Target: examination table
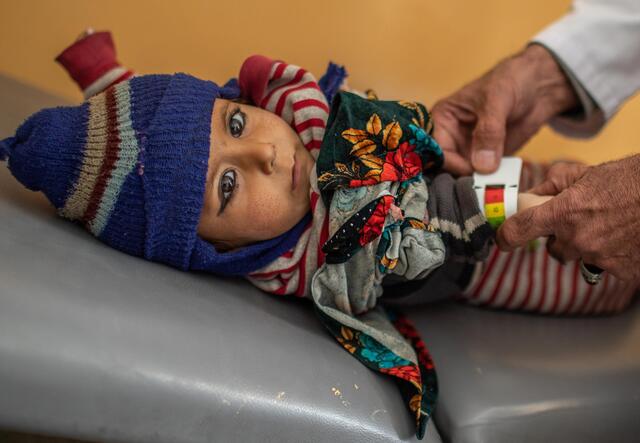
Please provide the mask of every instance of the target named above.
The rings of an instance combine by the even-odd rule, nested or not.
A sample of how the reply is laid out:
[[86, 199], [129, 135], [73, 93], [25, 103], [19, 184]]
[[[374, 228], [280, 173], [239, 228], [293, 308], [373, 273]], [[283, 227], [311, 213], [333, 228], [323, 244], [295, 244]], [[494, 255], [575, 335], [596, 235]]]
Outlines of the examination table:
[[[42, 435], [103, 442], [384, 442], [415, 441], [414, 425], [392, 380], [372, 372], [343, 350], [316, 320], [310, 302], [266, 295], [243, 281], [177, 271], [163, 265], [149, 263], [108, 248], [73, 223], [58, 218], [44, 196], [21, 188], [4, 165], [0, 165], [0, 430], [14, 435]], [[430, 349], [438, 371], [440, 396], [434, 420], [429, 424], [424, 442], [631, 442], [640, 440], [640, 305], [636, 303], [622, 315], [599, 318], [559, 318], [484, 310], [449, 301], [401, 308], [414, 321]], [[66, 102], [0, 74], [0, 137], [10, 136], [24, 118], [41, 108]]]

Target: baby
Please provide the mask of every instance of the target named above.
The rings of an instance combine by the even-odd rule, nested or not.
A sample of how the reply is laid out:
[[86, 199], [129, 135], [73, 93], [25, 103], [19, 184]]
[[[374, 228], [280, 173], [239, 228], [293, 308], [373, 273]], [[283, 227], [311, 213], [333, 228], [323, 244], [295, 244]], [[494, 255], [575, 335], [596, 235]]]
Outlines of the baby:
[[601, 285], [590, 286], [579, 279], [576, 264], [563, 266], [550, 259], [543, 248], [504, 255], [491, 246], [493, 229], [480, 207], [499, 209], [505, 204], [505, 190], [491, 190], [480, 205], [470, 177], [455, 179], [439, 170], [444, 155], [431, 135], [431, 120], [426, 108], [418, 103], [381, 101], [344, 91], [345, 70], [333, 64], [319, 83], [304, 69], [260, 56], [249, 57], [243, 64], [238, 79], [221, 86], [183, 74], [136, 76], [118, 64], [109, 33], [86, 35], [58, 56], [90, 100], [79, 106], [43, 110], [29, 118], [13, 136], [0, 142], [0, 157], [7, 158], [11, 173], [29, 189], [43, 191], [62, 216], [81, 222], [94, 236], [121, 251], [180, 268], [243, 276], [266, 292], [311, 297], [320, 319], [346, 350], [370, 368], [394, 377], [415, 418], [418, 437], [422, 437], [436, 400], [437, 386], [433, 365], [423, 342], [406, 318], [384, 311], [377, 302], [385, 285], [422, 280], [421, 298], [461, 295], [473, 302], [490, 306], [558, 313], [615, 312], [630, 302], [634, 290], [606, 275]]

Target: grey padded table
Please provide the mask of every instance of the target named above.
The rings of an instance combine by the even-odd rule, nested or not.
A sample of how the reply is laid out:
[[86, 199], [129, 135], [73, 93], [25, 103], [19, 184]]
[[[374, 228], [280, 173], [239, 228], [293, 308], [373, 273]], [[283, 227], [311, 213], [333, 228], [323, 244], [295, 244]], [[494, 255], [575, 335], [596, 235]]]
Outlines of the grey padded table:
[[[218, 278], [210, 275], [186, 273], [131, 257], [106, 247], [73, 223], [59, 219], [43, 195], [22, 189], [4, 164], [0, 164], [0, 429], [94, 441], [123, 442], [381, 442], [416, 441], [414, 426], [394, 382], [367, 369], [342, 349], [315, 318], [310, 302], [266, 295], [244, 281]], [[60, 105], [62, 101], [8, 78], [0, 76], [0, 137], [11, 135], [22, 119], [44, 106]], [[434, 424], [427, 429], [426, 443], [441, 442]]]
[[[207, 441], [374, 442], [415, 441], [413, 426], [393, 382], [367, 369], [341, 349], [316, 321], [309, 302], [266, 296], [245, 282], [197, 274], [188, 274], [137, 259], [107, 248], [73, 224], [57, 218], [43, 196], [21, 189], [4, 166], [0, 168], [0, 428], [93, 441], [124, 442], [203, 442]], [[598, 318], [558, 318], [483, 310], [450, 302], [403, 307], [427, 341], [438, 370], [441, 397], [425, 441], [482, 442], [629, 442], [640, 441], [640, 303], [618, 316]], [[41, 107], [58, 104], [62, 101], [0, 75], [0, 137], [10, 134], [24, 117]]]
[[444, 441], [459, 442], [577, 442], [640, 442], [640, 302], [635, 304], [621, 315], [595, 318], [563, 318], [485, 310], [446, 302], [419, 308], [411, 315], [432, 353], [438, 372], [440, 396], [435, 419]]

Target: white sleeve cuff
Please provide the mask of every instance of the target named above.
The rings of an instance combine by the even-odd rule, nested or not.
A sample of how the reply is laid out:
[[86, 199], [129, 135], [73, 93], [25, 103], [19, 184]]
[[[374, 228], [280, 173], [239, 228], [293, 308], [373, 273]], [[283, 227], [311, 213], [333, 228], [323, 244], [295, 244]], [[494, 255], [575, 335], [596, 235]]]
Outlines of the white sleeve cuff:
[[[553, 127], [568, 134], [588, 136], [595, 134], [629, 97], [640, 88], [640, 37], [640, 1], [634, 0], [575, 0], [573, 10], [568, 14], [535, 36], [532, 42], [540, 44], [550, 50], [568, 75], [578, 94], [585, 109], [585, 114], [582, 119], [560, 117], [552, 122]], [[591, 113], [584, 101], [585, 97], [591, 98], [596, 106]], [[585, 95], [580, 97], [580, 88]]]
[[587, 138], [596, 135], [605, 124], [606, 120], [601, 109], [568, 66], [553, 52], [553, 49], [547, 47], [538, 42], [532, 42], [545, 47], [551, 54], [568, 79], [581, 105], [579, 112], [567, 112], [554, 117], [548, 122], [549, 126], [557, 132], [570, 137]]

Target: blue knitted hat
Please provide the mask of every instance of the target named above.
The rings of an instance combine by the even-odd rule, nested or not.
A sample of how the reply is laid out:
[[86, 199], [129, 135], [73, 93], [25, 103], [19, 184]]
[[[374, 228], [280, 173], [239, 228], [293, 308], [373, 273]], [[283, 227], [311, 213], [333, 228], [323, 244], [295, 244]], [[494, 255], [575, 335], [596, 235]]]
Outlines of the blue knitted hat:
[[0, 159], [8, 159], [8, 166], [15, 177], [29, 189], [43, 192], [63, 217], [79, 221], [95, 236], [112, 247], [133, 255], [168, 264], [180, 269], [195, 269], [230, 275], [243, 275], [266, 265], [294, 245], [304, 227], [305, 219], [280, 237], [228, 253], [218, 253], [213, 246], [196, 235], [203, 202], [209, 154], [211, 119], [214, 102], [217, 97], [232, 99], [239, 96], [237, 84], [231, 81], [224, 87], [183, 74], [142, 76], [117, 84], [79, 106], [45, 109], [33, 115], [19, 127], [15, 136], [0, 141]]

